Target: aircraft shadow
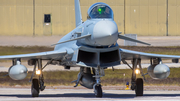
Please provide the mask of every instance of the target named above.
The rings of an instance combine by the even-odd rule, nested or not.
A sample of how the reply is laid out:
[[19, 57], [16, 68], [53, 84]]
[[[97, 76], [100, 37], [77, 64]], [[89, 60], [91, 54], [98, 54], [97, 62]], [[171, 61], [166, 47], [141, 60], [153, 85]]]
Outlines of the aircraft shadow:
[[[67, 93], [63, 94], [41, 94], [38, 96], [43, 98], [50, 97], [73, 97], [88, 98], [96, 98], [93, 93], [82, 93], [84, 94], [80, 93]], [[103, 98], [114, 98], [129, 99], [137, 97], [134, 95], [136, 94], [118, 94], [104, 93], [103, 96]], [[144, 94], [143, 98], [144, 97], [148, 97], [152, 96], [157, 97], [175, 97], [180, 96], [180, 94]], [[32, 98], [30, 94], [26, 95], [28, 94], [20, 94], [22, 95], [18, 94], [20, 95], [16, 94], [1, 94], [0, 97], [11, 97], [26, 98]]]

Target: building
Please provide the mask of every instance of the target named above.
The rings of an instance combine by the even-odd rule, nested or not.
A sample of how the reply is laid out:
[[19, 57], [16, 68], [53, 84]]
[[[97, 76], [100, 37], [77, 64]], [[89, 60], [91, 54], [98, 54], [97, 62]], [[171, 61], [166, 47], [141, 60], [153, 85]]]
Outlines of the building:
[[[74, 0], [0, 0], [0, 35], [9, 35], [13, 36], [18, 35], [28, 36], [59, 35], [64, 35], [66, 34], [75, 28], [75, 19], [74, 4]], [[180, 35], [180, 0], [80, 0], [81, 4], [82, 15], [84, 22], [87, 18], [87, 11], [90, 6], [94, 3], [98, 2], [102, 2], [106, 3], [111, 6], [114, 12], [114, 18], [118, 26], [120, 32], [127, 34], [134, 34], [146, 36], [146, 35], [153, 36], [164, 36], [168, 35], [172, 36], [176, 35]]]

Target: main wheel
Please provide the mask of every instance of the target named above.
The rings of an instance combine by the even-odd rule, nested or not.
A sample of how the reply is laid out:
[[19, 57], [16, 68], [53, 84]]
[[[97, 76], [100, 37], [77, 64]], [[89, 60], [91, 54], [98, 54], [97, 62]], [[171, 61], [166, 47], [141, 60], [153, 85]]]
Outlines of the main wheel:
[[143, 96], [143, 79], [142, 78], [138, 78], [137, 80], [136, 78], [136, 86], [135, 90], [136, 96]]
[[38, 79], [34, 79], [32, 80], [31, 91], [32, 97], [38, 97], [39, 95], [39, 80]]
[[102, 97], [102, 90], [101, 85], [96, 85], [95, 88], [94, 93], [95, 91], [95, 96], [98, 97]]

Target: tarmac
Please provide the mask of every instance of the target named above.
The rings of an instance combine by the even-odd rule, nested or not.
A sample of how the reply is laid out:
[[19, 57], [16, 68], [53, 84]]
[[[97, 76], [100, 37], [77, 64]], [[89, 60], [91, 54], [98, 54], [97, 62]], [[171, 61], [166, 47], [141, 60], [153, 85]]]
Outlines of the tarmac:
[[40, 93], [39, 97], [34, 97], [36, 98], [31, 97], [31, 93], [30, 89], [24, 88], [0, 88], [0, 100], [3, 101], [12, 101], [16, 100], [21, 101], [179, 101], [180, 99], [180, 91], [144, 91], [144, 96], [138, 97], [135, 96], [135, 92], [130, 90], [103, 90], [103, 97], [101, 98], [96, 98], [94, 95], [94, 94], [93, 90], [85, 89], [46, 89]]

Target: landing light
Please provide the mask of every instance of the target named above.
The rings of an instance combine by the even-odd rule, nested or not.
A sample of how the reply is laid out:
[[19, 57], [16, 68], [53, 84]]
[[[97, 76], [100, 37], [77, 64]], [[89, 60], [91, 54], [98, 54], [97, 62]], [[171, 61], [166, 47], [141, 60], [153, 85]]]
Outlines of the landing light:
[[40, 75], [41, 73], [41, 71], [40, 70], [36, 70], [36, 75]]
[[136, 69], [135, 72], [135, 74], [140, 74], [140, 70], [138, 69]]

